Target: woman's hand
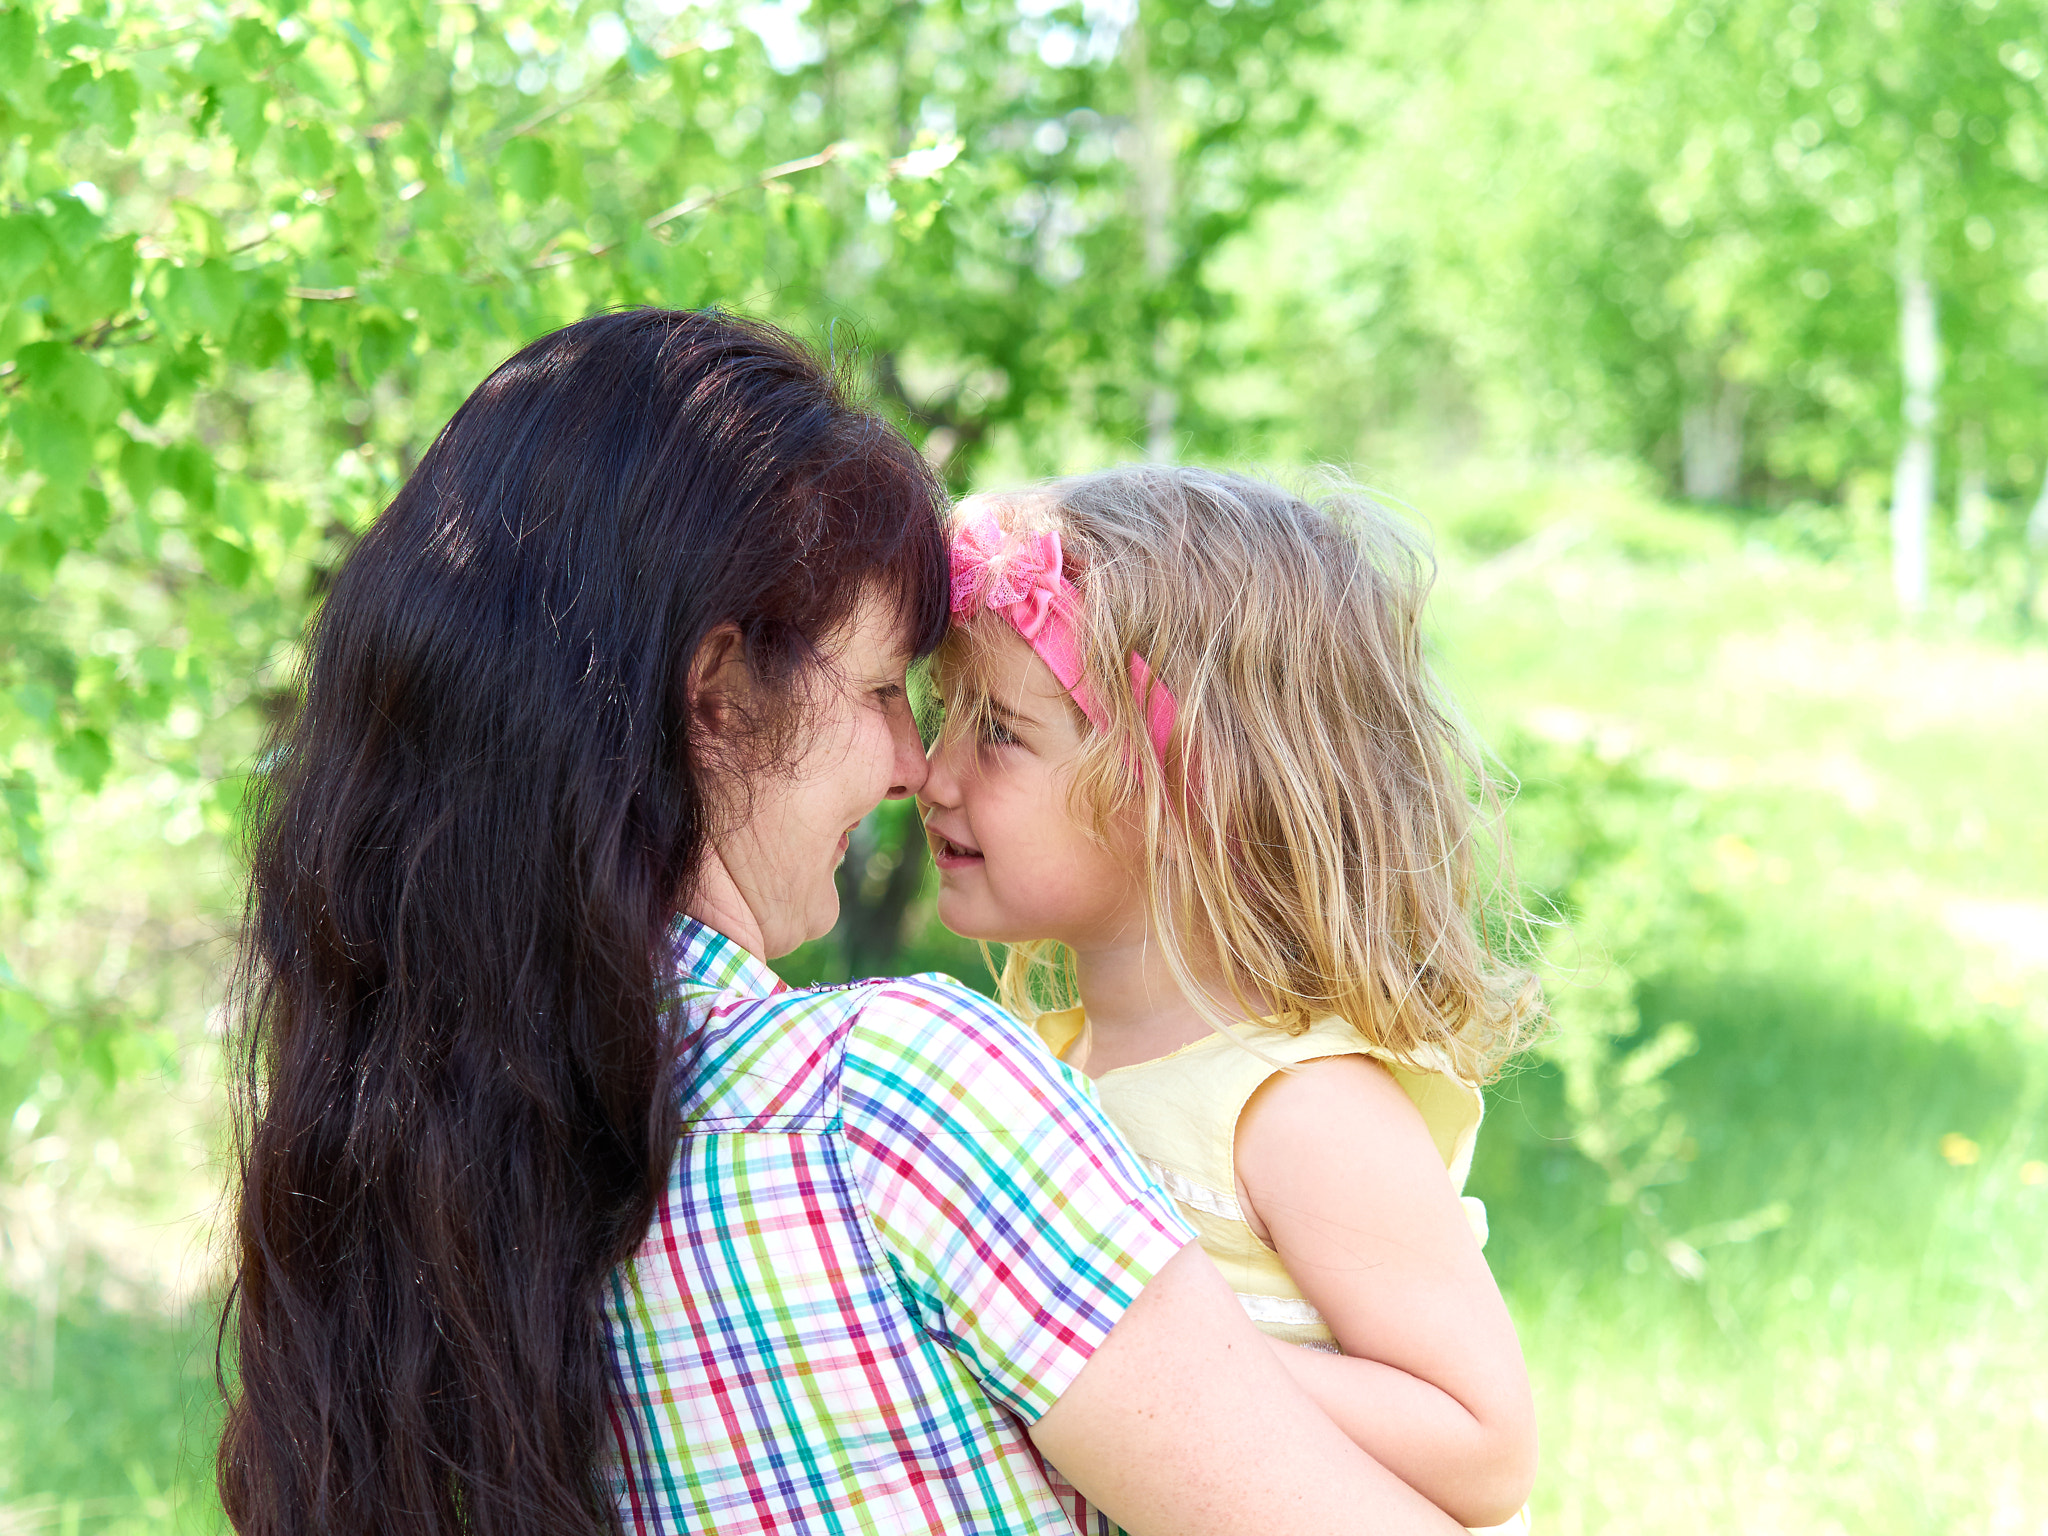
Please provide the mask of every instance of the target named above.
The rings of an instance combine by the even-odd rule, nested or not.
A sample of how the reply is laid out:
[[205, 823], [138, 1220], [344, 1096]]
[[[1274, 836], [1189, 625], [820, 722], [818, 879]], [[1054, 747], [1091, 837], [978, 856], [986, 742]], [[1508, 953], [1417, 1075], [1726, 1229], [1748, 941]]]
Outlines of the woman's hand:
[[1453, 1521], [1351, 1442], [1294, 1384], [1198, 1245], [1190, 1243], [1152, 1279], [1059, 1400], [1029, 1431], [1037, 1447], [1064, 1477], [1133, 1536], [1457, 1536]]

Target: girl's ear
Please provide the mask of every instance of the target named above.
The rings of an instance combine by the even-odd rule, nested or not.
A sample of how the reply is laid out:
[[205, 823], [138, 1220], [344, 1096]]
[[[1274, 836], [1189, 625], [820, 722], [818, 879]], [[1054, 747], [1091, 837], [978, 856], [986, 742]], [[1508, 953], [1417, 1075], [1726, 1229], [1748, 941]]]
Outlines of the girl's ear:
[[710, 738], [727, 738], [746, 717], [754, 678], [746, 660], [743, 640], [737, 625], [727, 622], [714, 627], [699, 644], [691, 659], [685, 688], [691, 724]]

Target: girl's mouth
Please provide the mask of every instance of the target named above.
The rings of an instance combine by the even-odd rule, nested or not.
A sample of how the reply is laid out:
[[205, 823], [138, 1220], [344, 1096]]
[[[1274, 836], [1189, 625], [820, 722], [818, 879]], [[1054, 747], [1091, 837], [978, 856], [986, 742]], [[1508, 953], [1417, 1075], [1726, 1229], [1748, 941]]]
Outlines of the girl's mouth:
[[959, 843], [928, 827], [934, 863], [941, 870], [955, 869], [981, 864], [984, 858], [979, 850]]

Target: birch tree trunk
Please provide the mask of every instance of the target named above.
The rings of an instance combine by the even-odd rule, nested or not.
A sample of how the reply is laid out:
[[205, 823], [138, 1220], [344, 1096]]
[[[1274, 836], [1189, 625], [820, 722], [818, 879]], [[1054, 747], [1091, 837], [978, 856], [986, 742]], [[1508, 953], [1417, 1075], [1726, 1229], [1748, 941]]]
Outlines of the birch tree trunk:
[[1929, 593], [1929, 544], [1936, 471], [1933, 431], [1941, 366], [1936, 296], [1926, 271], [1926, 233], [1921, 180], [1917, 167], [1900, 170], [1896, 184], [1898, 211], [1898, 272], [1904, 437], [1895, 469], [1890, 521], [1893, 587], [1900, 609], [1911, 615], [1925, 610]]
[[[1139, 211], [1147, 282], [1155, 293], [1171, 271], [1174, 258], [1170, 226], [1173, 197], [1172, 162], [1165, 149], [1156, 84], [1151, 71], [1145, 16], [1141, 5], [1133, 17], [1129, 33], [1129, 56], [1134, 95], [1133, 143], [1129, 154]], [[1163, 319], [1155, 317], [1152, 338], [1153, 377], [1146, 410], [1147, 456], [1157, 463], [1174, 458], [1177, 395], [1171, 385], [1172, 359]]]
[[1963, 551], [1978, 549], [1988, 536], [1993, 518], [1993, 506], [1989, 493], [1988, 473], [1985, 462], [1985, 440], [1981, 424], [1973, 421], [1965, 423], [1958, 434], [1959, 471], [1955, 506], [1956, 542]]
[[2029, 515], [2025, 530], [2025, 575], [2017, 608], [2018, 619], [2023, 628], [2030, 628], [2035, 620], [2035, 606], [2042, 582], [2044, 568], [2048, 568], [2048, 476], [2044, 476], [2043, 484]]
[[1744, 385], [1722, 378], [1717, 364], [1708, 379], [1705, 397], [1687, 406], [1681, 418], [1681, 477], [1685, 497], [1694, 502], [1731, 503], [1739, 497], [1748, 391]]

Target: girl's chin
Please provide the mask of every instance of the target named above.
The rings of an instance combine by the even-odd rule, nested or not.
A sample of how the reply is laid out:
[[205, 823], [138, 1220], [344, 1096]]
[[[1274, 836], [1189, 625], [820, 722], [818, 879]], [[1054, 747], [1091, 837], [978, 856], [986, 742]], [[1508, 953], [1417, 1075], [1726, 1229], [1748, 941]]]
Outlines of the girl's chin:
[[957, 895], [942, 886], [936, 906], [937, 915], [942, 925], [959, 937], [984, 942], [1002, 942], [993, 930], [999, 926], [988, 921], [985, 916], [976, 913], [971, 903], [956, 899], [949, 901], [947, 897]]

